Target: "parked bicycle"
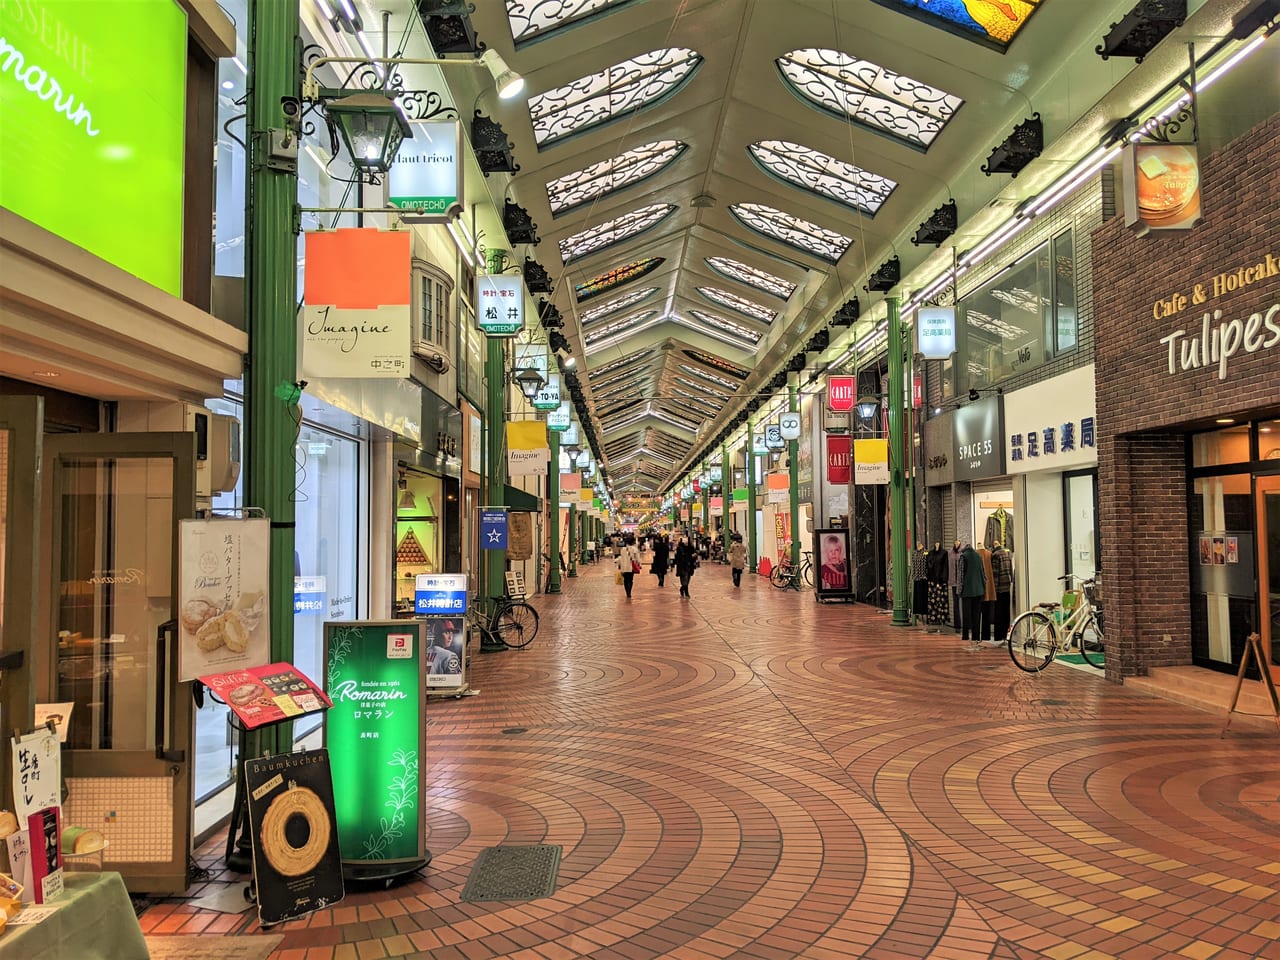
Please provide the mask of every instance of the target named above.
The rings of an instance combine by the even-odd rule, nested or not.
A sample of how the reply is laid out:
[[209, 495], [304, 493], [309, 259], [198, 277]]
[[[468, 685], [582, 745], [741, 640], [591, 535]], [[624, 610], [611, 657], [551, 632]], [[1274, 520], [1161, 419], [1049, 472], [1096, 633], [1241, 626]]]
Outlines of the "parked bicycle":
[[[1015, 665], [1024, 671], [1033, 673], [1041, 671], [1060, 653], [1076, 648], [1086, 663], [1101, 669], [1105, 661], [1105, 642], [1102, 611], [1099, 605], [1097, 581], [1093, 579], [1080, 580], [1078, 587], [1072, 587], [1077, 578], [1069, 574], [1058, 579], [1066, 583], [1065, 605], [1061, 602], [1044, 602], [1018, 616], [1010, 627], [1008, 642], [1009, 653]], [[1063, 610], [1062, 620], [1056, 623], [1054, 613]]]
[[779, 589], [788, 589], [801, 590], [806, 586], [813, 587], [813, 574], [812, 553], [807, 551], [802, 554], [802, 561], [797, 565], [792, 563], [788, 556], [784, 555], [783, 559], [773, 568], [770, 574], [770, 582]]
[[[465, 621], [469, 636], [479, 634], [482, 649], [503, 646], [519, 649], [528, 645], [537, 635], [539, 624], [539, 617], [535, 608], [522, 599], [505, 596], [490, 598], [487, 605], [486, 598], [478, 596], [473, 597]], [[490, 606], [491, 612], [485, 613], [486, 606]]]

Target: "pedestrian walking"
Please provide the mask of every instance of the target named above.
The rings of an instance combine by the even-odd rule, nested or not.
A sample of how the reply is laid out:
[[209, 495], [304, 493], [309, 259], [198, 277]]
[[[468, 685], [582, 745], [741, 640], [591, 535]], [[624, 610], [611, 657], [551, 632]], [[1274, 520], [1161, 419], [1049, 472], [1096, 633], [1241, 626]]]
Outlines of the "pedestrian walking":
[[653, 557], [649, 571], [656, 576], [660, 588], [664, 586], [665, 578], [669, 569], [670, 557], [670, 544], [668, 539], [665, 535], [655, 539], [653, 546]]
[[687, 538], [682, 538], [676, 548], [674, 557], [676, 574], [680, 582], [680, 595], [689, 599], [689, 583], [698, 565], [697, 553], [692, 543]]
[[986, 591], [986, 577], [982, 560], [972, 545], [966, 545], [961, 555], [960, 566], [960, 592], [963, 604], [962, 619], [962, 639], [977, 644], [981, 639], [982, 608]]
[[616, 561], [617, 569], [621, 577], [627, 599], [631, 600], [635, 574], [640, 571], [640, 565], [639, 552], [633, 539], [628, 539], [620, 548], [618, 557]]
[[740, 536], [735, 536], [728, 550], [728, 560], [730, 564], [734, 588], [740, 587], [742, 574], [745, 567], [746, 551]]

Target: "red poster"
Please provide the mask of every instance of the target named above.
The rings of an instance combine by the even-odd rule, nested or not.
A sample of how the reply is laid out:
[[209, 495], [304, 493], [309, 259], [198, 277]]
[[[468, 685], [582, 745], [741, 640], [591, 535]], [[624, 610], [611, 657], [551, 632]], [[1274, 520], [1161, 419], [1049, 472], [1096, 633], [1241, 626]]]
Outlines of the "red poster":
[[265, 666], [198, 677], [213, 695], [228, 705], [248, 730], [311, 713], [332, 707], [332, 702], [318, 686], [293, 666], [285, 662]]
[[827, 380], [827, 408], [834, 411], [848, 412], [853, 408], [855, 397], [855, 378], [850, 376], [829, 376]]
[[827, 463], [827, 481], [831, 484], [849, 484], [851, 477], [851, 436], [826, 435]]

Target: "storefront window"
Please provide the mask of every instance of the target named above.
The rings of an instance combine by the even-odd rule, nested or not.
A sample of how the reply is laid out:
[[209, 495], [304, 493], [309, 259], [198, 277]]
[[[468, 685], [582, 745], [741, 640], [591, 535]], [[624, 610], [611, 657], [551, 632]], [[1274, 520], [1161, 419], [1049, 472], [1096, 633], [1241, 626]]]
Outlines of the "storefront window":
[[1250, 425], [1244, 424], [1220, 430], [1194, 435], [1192, 439], [1192, 466], [1198, 468], [1230, 464], [1247, 463], [1250, 459]]
[[1255, 577], [1254, 506], [1249, 472], [1193, 479], [1189, 506], [1192, 567], [1192, 632], [1193, 656], [1197, 661], [1226, 667], [1239, 662], [1245, 638], [1255, 627], [1257, 603], [1257, 583]]
[[1096, 508], [1097, 496], [1097, 474], [1095, 470], [1078, 473], [1067, 473], [1063, 475], [1063, 502], [1066, 521], [1065, 530], [1065, 544], [1067, 552], [1066, 570], [1079, 581], [1097, 576], [1099, 563], [1098, 546], [1099, 525]]

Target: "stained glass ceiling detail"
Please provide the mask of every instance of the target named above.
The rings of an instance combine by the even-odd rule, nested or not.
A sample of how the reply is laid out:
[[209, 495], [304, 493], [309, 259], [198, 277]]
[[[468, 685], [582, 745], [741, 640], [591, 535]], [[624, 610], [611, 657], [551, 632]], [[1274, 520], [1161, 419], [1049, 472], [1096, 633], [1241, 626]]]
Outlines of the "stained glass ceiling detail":
[[751, 286], [784, 300], [789, 298], [796, 288], [796, 285], [774, 275], [736, 260], [725, 257], [709, 257], [704, 261], [715, 271], [726, 277]]
[[678, 208], [673, 204], [653, 204], [630, 212], [559, 241], [560, 252], [564, 263], [568, 263], [628, 239], [651, 228], [674, 212]]
[[813, 255], [830, 263], [836, 263], [854, 241], [850, 238], [806, 220], [785, 213], [770, 206], [754, 203], [730, 204], [729, 211], [743, 224], [756, 232]]
[[775, 61], [783, 78], [798, 95], [824, 111], [925, 151], [963, 103], [962, 99], [871, 62], [831, 49], [805, 48], [792, 51]]
[[517, 44], [541, 37], [558, 28], [566, 26], [597, 13], [609, 7], [617, 7], [630, 0], [506, 0], [507, 13], [513, 39]]
[[687, 312], [703, 324], [747, 341], [753, 345], [760, 341], [762, 334], [755, 330], [742, 324], [699, 309], [692, 309]]
[[741, 380], [746, 380], [750, 372], [745, 368], [716, 355], [707, 354], [701, 351], [686, 348], [681, 351], [685, 356], [698, 362], [722, 371]]
[[711, 287], [697, 287], [697, 292], [711, 302], [723, 307], [736, 311], [766, 324], [772, 323], [777, 315], [775, 311], [770, 310], [754, 302], [717, 288]]
[[1001, 0], [997, 2], [967, 3], [935, 0], [873, 0], [878, 4], [901, 12], [959, 35], [1002, 51], [1013, 41], [1032, 15], [1042, 5], [1042, 0]]
[[699, 54], [688, 48], [675, 47], [651, 51], [529, 98], [529, 110], [538, 147], [545, 147], [575, 133], [619, 118], [653, 103], [673, 93], [692, 77], [703, 59]]
[[898, 185], [896, 181], [867, 171], [817, 150], [783, 140], [767, 140], [751, 144], [747, 149], [754, 160], [769, 173], [794, 186], [830, 199], [871, 216], [876, 214]]
[[612, 299], [600, 305], [585, 311], [579, 317], [580, 323], [584, 326], [640, 303], [659, 291], [657, 286], [634, 291]]
[[605, 195], [639, 182], [658, 173], [675, 161], [688, 146], [682, 142], [673, 140], [659, 140], [631, 149], [617, 156], [547, 182], [546, 189], [551, 211], [557, 216], [589, 203]]
[[581, 302], [639, 278], [665, 263], [665, 258], [651, 257], [629, 263], [612, 269], [574, 286], [576, 299]]

